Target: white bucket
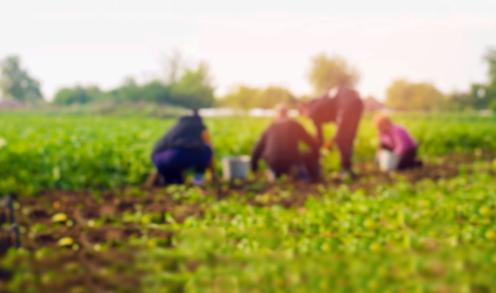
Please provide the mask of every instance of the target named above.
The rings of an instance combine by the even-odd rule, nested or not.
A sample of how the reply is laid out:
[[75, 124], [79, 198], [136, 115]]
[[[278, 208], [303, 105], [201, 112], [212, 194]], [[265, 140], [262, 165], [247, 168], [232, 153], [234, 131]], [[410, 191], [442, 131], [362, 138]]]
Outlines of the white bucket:
[[225, 180], [240, 179], [245, 180], [247, 177], [250, 161], [250, 156], [241, 156], [239, 157], [224, 157], [222, 160], [223, 177]]
[[400, 160], [400, 156], [399, 156], [388, 150], [380, 150], [379, 153], [379, 166], [382, 171], [392, 171], [397, 169]]

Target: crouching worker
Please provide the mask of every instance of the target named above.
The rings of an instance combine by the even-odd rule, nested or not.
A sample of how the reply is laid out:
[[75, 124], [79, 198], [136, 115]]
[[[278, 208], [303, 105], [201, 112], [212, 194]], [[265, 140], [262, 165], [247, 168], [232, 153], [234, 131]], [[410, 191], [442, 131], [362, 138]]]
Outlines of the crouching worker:
[[417, 158], [417, 145], [415, 141], [405, 128], [397, 124], [393, 124], [387, 116], [381, 115], [376, 115], [373, 120], [374, 125], [378, 129], [379, 135], [380, 148], [389, 150], [399, 157], [399, 161], [397, 169], [402, 170], [422, 166], [422, 161]]
[[[312, 180], [318, 179], [319, 175], [318, 150], [319, 149], [317, 141], [311, 136], [307, 132], [299, 123], [293, 120], [288, 117], [288, 108], [283, 104], [279, 104], [275, 109], [275, 115], [273, 123], [266, 129], [252, 154], [251, 164], [251, 168], [254, 173], [258, 171], [258, 162], [260, 158], [264, 159], [269, 167], [271, 172], [271, 178], [277, 178], [284, 174], [289, 175], [296, 175], [295, 179]], [[309, 152], [300, 152], [298, 146], [301, 141], [305, 143], [312, 150]]]
[[193, 183], [197, 185], [203, 184], [205, 170], [210, 167], [212, 174], [212, 178], [215, 179], [215, 175], [213, 163], [213, 153], [210, 135], [197, 110], [193, 110], [193, 116], [182, 116], [176, 125], [165, 134], [156, 144], [152, 153], [152, 162], [165, 181], [165, 184], [184, 184], [184, 173], [186, 169], [194, 168], [194, 178]]

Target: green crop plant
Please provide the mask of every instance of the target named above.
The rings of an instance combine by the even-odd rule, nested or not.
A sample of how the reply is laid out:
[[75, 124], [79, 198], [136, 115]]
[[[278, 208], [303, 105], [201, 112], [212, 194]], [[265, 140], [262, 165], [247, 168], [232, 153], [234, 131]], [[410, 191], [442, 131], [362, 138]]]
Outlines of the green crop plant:
[[210, 203], [202, 219], [190, 217], [182, 224], [174, 223], [171, 228], [179, 231], [172, 248], [158, 246], [148, 240], [140, 239], [137, 243], [147, 242], [147, 247], [138, 255], [138, 262], [150, 271], [143, 283], [148, 292], [263, 292], [492, 292], [496, 289], [496, 231], [496, 201], [494, 197], [496, 186], [493, 175], [486, 171], [470, 177], [464, 176], [438, 182], [426, 180], [415, 185], [403, 183], [387, 188], [375, 196], [366, 195], [360, 190], [352, 192], [345, 187], [325, 190], [322, 198], [310, 198], [303, 208], [285, 209], [277, 205], [260, 207], [246, 205], [237, 197]]
[[[175, 186], [164, 188], [162, 196], [174, 201], [173, 209], [163, 214], [148, 212], [140, 206], [135, 206], [135, 211], [113, 217], [112, 222], [98, 220], [101, 225], [87, 223], [85, 229], [134, 225], [142, 234], [125, 240], [112, 240], [94, 245], [87, 251], [76, 252], [74, 246], [59, 246], [51, 250], [43, 248], [36, 251], [12, 250], [0, 261], [0, 265], [16, 272], [7, 289], [13, 292], [44, 292], [36, 287], [51, 288], [60, 283], [75, 287], [59, 292], [89, 292], [87, 288], [79, 288], [66, 271], [74, 268], [73, 262], [87, 255], [94, 260], [98, 254], [97, 267], [86, 262], [75, 262], [86, 267], [79, 274], [82, 280], [88, 274], [105, 285], [122, 275], [129, 279], [139, 277], [139, 282], [132, 285], [117, 283], [115, 292], [406, 292], [496, 292], [496, 197], [496, 184], [492, 162], [476, 161], [466, 167], [467, 171], [453, 178], [434, 181], [428, 178], [415, 183], [399, 181], [391, 186], [379, 185], [373, 190], [352, 190], [346, 185], [317, 186], [319, 194], [307, 198], [304, 204], [286, 208], [276, 202], [287, 197], [297, 188], [286, 183], [280, 183], [280, 189], [266, 193], [253, 192], [250, 205], [244, 194], [234, 192], [222, 199], [215, 199], [215, 189]], [[201, 214], [192, 214], [181, 221], [175, 221], [174, 213], [182, 208], [182, 204], [194, 205], [201, 208]], [[43, 225], [33, 225], [30, 234], [53, 232], [55, 236], [58, 230]], [[116, 250], [124, 250], [128, 258], [113, 257]], [[171, 232], [171, 238], [156, 236], [161, 231]]]
[[[131, 118], [68, 116], [48, 116], [21, 114], [1, 114], [0, 121], [0, 194], [33, 194], [39, 191], [49, 189], [75, 190], [92, 189], [110, 189], [123, 186], [140, 185], [153, 169], [150, 157], [152, 147], [165, 131], [173, 125], [174, 121], [152, 118]], [[394, 120], [406, 126], [420, 143], [419, 152], [422, 156], [436, 155], [469, 150], [492, 148], [496, 147], [496, 118], [456, 114], [446, 115], [417, 115], [394, 116]], [[249, 154], [271, 119], [239, 117], [231, 118], [213, 118], [205, 119], [207, 126], [211, 130], [217, 159], [227, 155]], [[376, 132], [371, 123], [369, 116], [363, 118], [355, 144], [355, 161], [368, 161], [373, 160], [377, 144]], [[322, 159], [326, 172], [338, 169], [339, 156], [336, 151], [325, 155]], [[335, 127], [329, 124], [325, 129], [327, 138], [331, 137]], [[312, 124], [308, 121], [302, 121], [309, 131], [314, 132]]]

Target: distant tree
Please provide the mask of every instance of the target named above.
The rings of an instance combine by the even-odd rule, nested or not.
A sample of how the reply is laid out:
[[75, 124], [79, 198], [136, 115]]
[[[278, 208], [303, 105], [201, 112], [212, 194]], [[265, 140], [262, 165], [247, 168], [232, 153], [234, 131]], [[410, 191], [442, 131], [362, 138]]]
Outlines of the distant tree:
[[483, 58], [488, 64], [488, 70], [487, 74], [488, 78], [488, 83], [482, 83], [472, 84], [468, 92], [456, 92], [448, 95], [443, 108], [449, 110], [454, 110], [487, 109], [491, 109], [496, 110], [496, 49], [488, 49]]
[[104, 93], [99, 100], [104, 101], [112, 101], [120, 103], [132, 102], [133, 103], [137, 102], [154, 103], [171, 103], [171, 86], [164, 83], [158, 80], [151, 81], [143, 85], [138, 85], [136, 81], [132, 78], [126, 78], [121, 86]]
[[296, 104], [296, 98], [287, 89], [280, 87], [273, 86], [269, 86], [262, 92], [257, 103], [257, 107], [263, 108], [267, 109], [275, 107], [278, 103], [284, 103], [291, 107]]
[[474, 103], [472, 94], [464, 92], [459, 92], [455, 91], [447, 96], [443, 104], [442, 108], [443, 110], [454, 111], [462, 111], [470, 109], [473, 109], [473, 105]]
[[76, 86], [71, 88], [63, 88], [57, 91], [54, 98], [53, 103], [61, 105], [84, 104], [99, 100], [102, 95], [102, 91], [96, 86], [84, 87], [80, 86]]
[[496, 49], [490, 48], [492, 49], [489, 49], [484, 57], [485, 61], [487, 61], [489, 66], [488, 71], [488, 76], [490, 80], [489, 85], [492, 87], [496, 87]]
[[144, 101], [143, 94], [141, 87], [137, 83], [134, 78], [130, 77], [126, 77], [120, 87], [114, 89], [110, 91], [108, 95], [105, 95], [105, 99], [111, 99], [117, 102], [133, 102]]
[[248, 109], [255, 108], [261, 94], [262, 90], [255, 88], [250, 87], [243, 85], [239, 85], [231, 90], [220, 102], [222, 106], [225, 106], [242, 109]]
[[[487, 103], [487, 107], [489, 107], [496, 111], [496, 49], [493, 48], [488, 50], [488, 51], [484, 57], [485, 61], [487, 61], [488, 65], [488, 70], [489, 84], [483, 88], [485, 102]], [[482, 93], [482, 90], [478, 89], [478, 94]]]
[[1, 61], [1, 65], [0, 88], [5, 98], [16, 100], [23, 103], [32, 103], [44, 100], [40, 89], [40, 83], [29, 75], [27, 71], [21, 68], [21, 62], [19, 56], [10, 56]]
[[444, 101], [444, 96], [434, 85], [427, 83], [410, 83], [404, 80], [397, 80], [386, 90], [386, 105], [392, 108], [408, 110], [428, 110], [441, 109]]
[[297, 98], [299, 102], [300, 101], [309, 101], [313, 98], [312, 97], [311, 95], [302, 95]]
[[272, 108], [279, 103], [285, 103], [292, 107], [296, 102], [296, 98], [285, 88], [274, 86], [270, 86], [264, 89], [248, 87], [249, 86], [240, 85], [234, 89], [221, 100], [221, 105], [248, 110], [254, 108], [261, 108], [268, 109]]
[[172, 92], [171, 94], [172, 89], [170, 85], [168, 85], [156, 80], [146, 84], [141, 87], [141, 92], [139, 96], [141, 100], [154, 103], [165, 104], [173, 104], [172, 99]]
[[196, 69], [186, 69], [181, 77], [175, 82], [171, 84], [172, 92], [171, 103], [182, 106], [191, 108], [194, 107], [212, 107], [214, 104], [214, 88], [212, 84], [212, 79], [209, 74], [209, 66], [205, 63], [200, 63]]
[[324, 54], [320, 54], [312, 59], [312, 67], [309, 76], [309, 80], [313, 87], [316, 94], [322, 94], [337, 86], [345, 86], [353, 88], [357, 83], [359, 79], [359, 75], [357, 70], [349, 65], [344, 59], [338, 56], [329, 57]]
[[490, 85], [482, 84], [472, 84], [471, 87], [469, 94], [471, 98], [472, 105], [471, 106], [475, 109], [487, 109], [491, 103], [495, 98], [494, 94]]
[[54, 99], [54, 103], [64, 105], [68, 105], [76, 103], [82, 104], [86, 103], [102, 101], [111, 101], [119, 103], [135, 103], [139, 102], [169, 104], [188, 108], [199, 107], [210, 107], [214, 106], [214, 89], [207, 64], [201, 62], [196, 68], [187, 68], [183, 66], [180, 56], [177, 52], [169, 61], [168, 59], [170, 70], [166, 78], [161, 80], [154, 80], [144, 84], [138, 84], [134, 78], [130, 77], [126, 78], [119, 87], [104, 92], [96, 87], [86, 87], [78, 86], [71, 88], [65, 88], [58, 91]]

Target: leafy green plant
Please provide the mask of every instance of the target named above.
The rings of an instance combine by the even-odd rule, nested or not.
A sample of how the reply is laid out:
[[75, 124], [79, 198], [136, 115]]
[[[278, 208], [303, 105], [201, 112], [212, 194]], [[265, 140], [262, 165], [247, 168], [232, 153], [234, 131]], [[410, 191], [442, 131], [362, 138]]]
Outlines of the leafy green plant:
[[[155, 142], [175, 121], [147, 118], [76, 117], [64, 116], [19, 115], [1, 114], [0, 119], [0, 194], [9, 194], [13, 193], [25, 195], [48, 189], [79, 190], [86, 189], [110, 189], [122, 186], [139, 186], [153, 169], [150, 157], [151, 148]], [[419, 151], [422, 156], [434, 156], [448, 153], [485, 148], [492, 148], [496, 146], [496, 127], [495, 118], [445, 114], [427, 115], [414, 114], [394, 117], [394, 121], [406, 126], [420, 143]], [[260, 135], [270, 122], [269, 119], [238, 117], [206, 119], [207, 124], [212, 133], [217, 159], [229, 155], [250, 154]], [[377, 145], [376, 133], [370, 122], [370, 117], [363, 118], [355, 144], [355, 161], [368, 161], [373, 160]], [[324, 169], [327, 173], [337, 169], [339, 157], [336, 151], [322, 157]], [[330, 125], [325, 128], [327, 138], [333, 134], [334, 127]], [[313, 126], [307, 121], [302, 121], [309, 131], [313, 131]]]

